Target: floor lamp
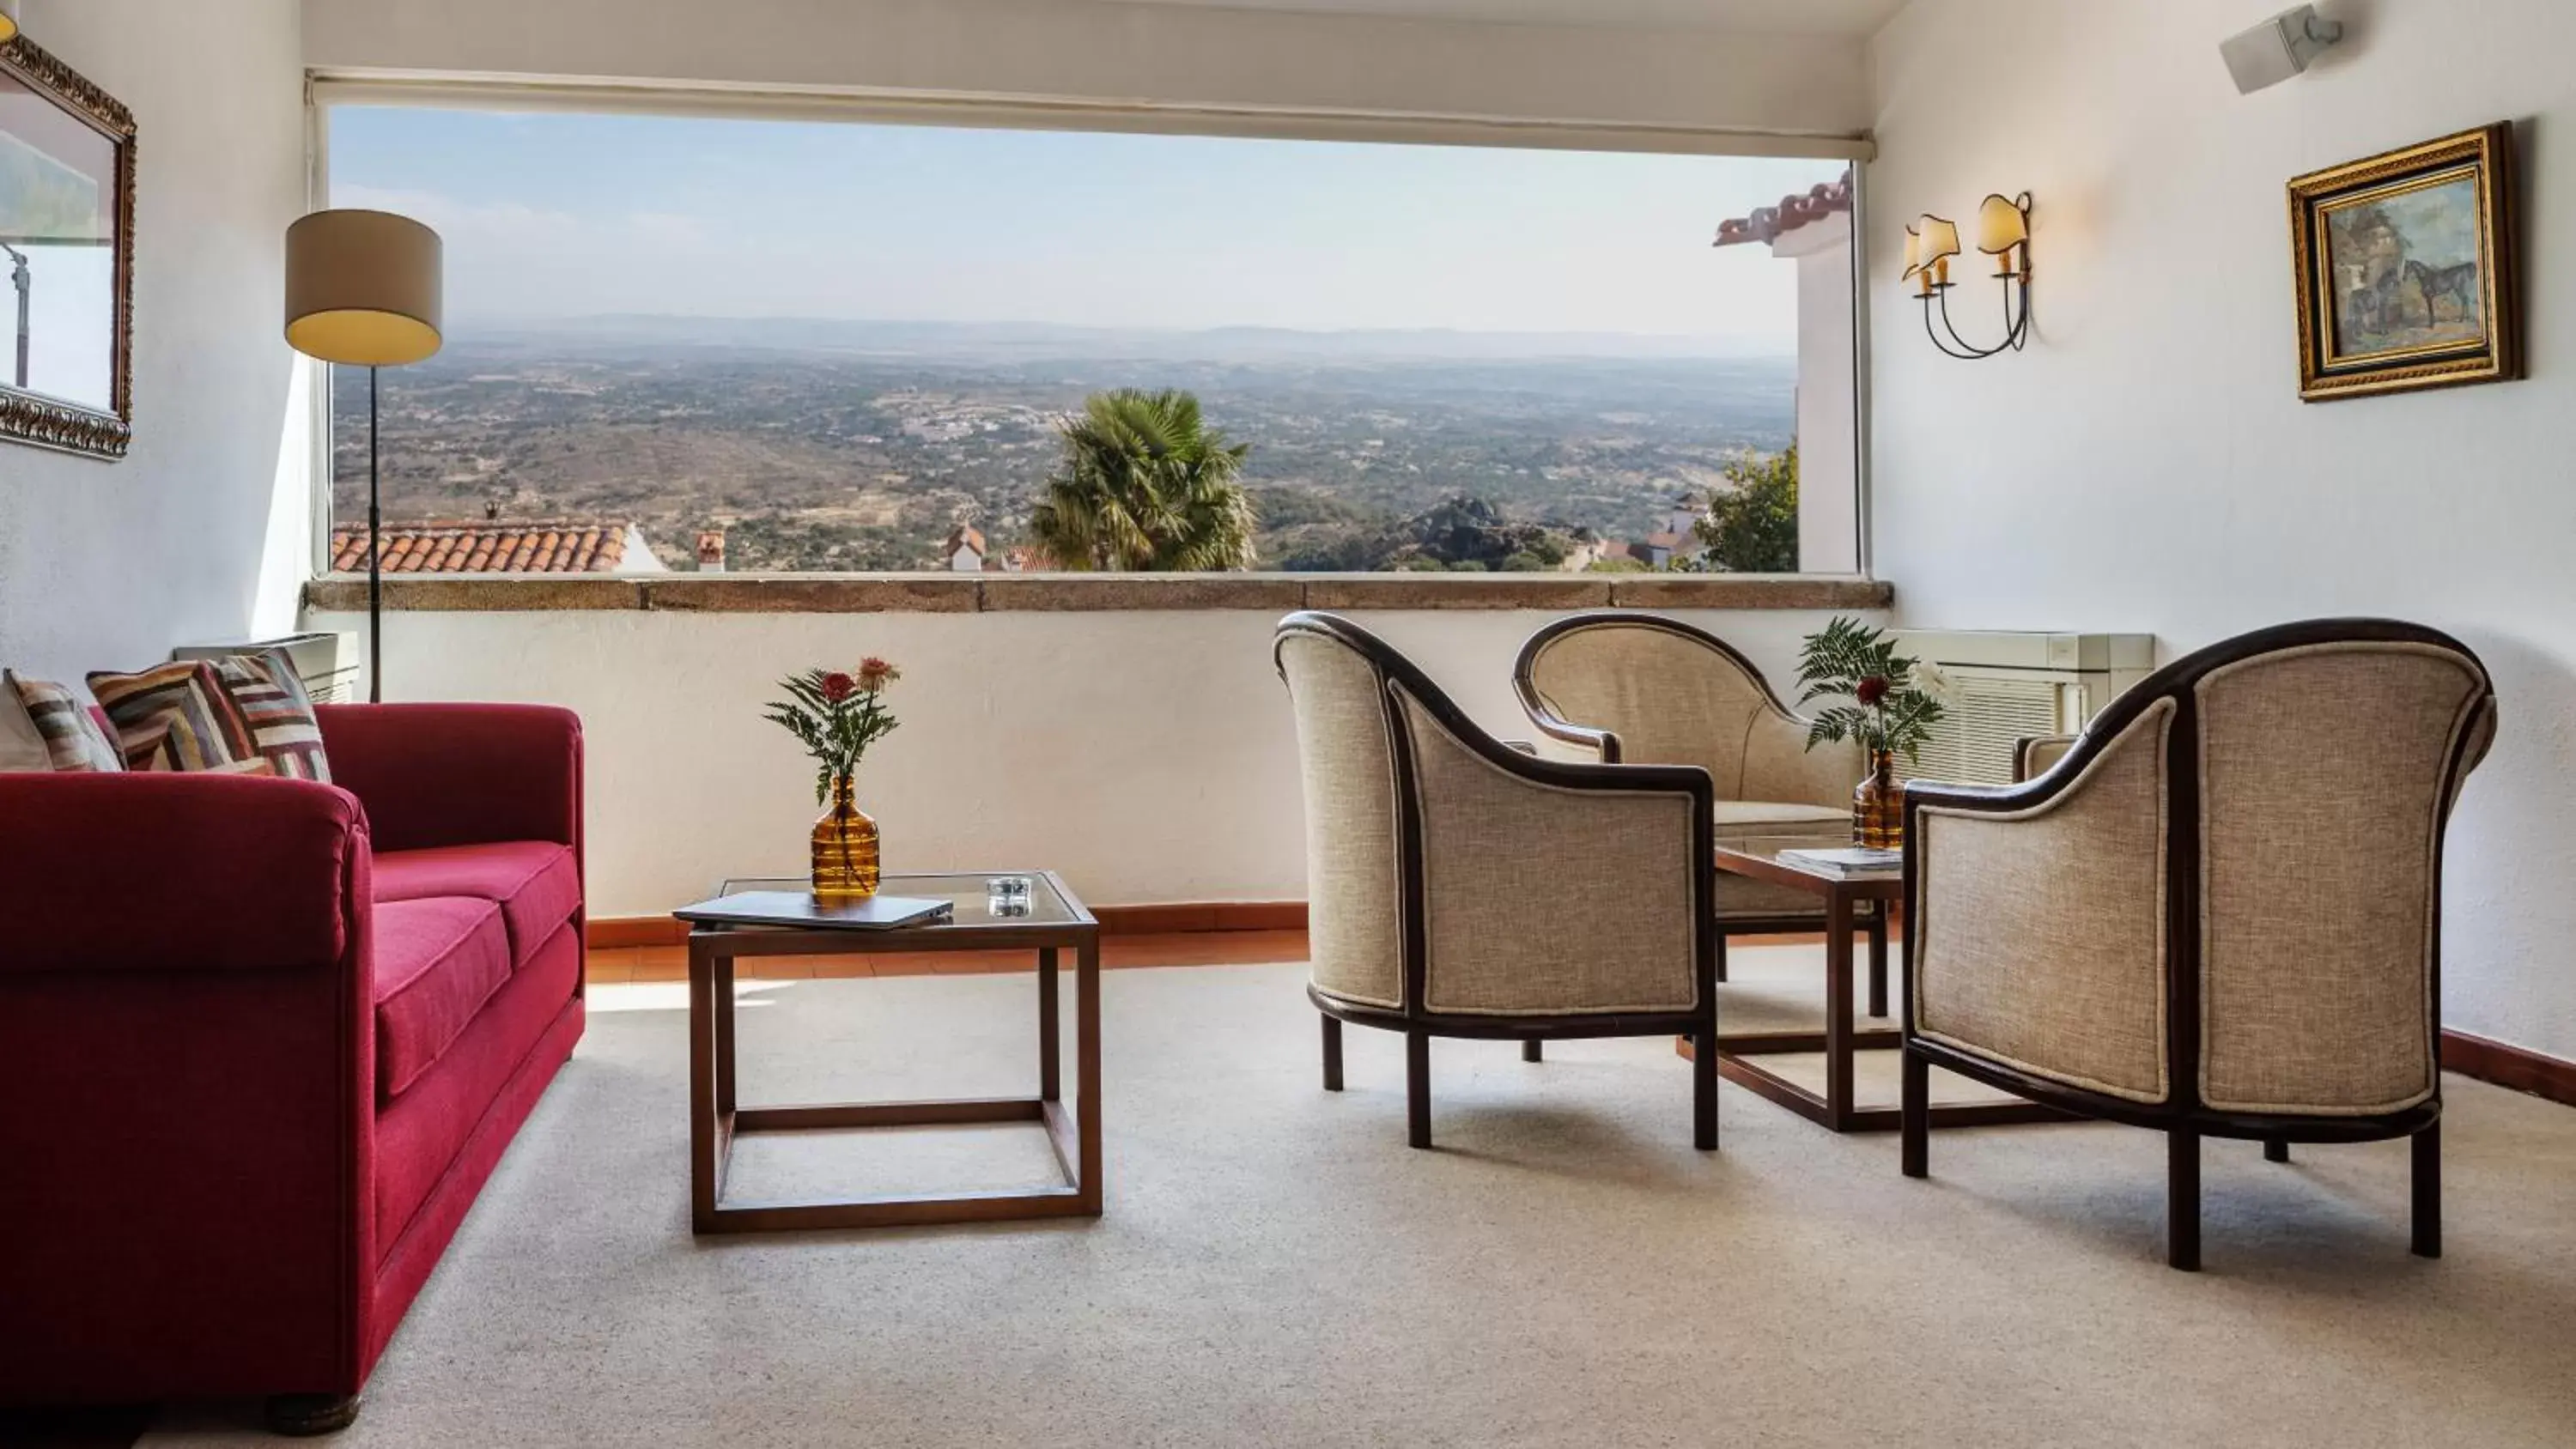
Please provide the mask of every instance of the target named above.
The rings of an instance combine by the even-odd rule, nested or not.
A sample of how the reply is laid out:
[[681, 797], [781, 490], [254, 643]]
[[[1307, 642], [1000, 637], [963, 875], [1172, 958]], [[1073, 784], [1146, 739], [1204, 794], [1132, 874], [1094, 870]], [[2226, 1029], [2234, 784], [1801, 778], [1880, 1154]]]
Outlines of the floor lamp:
[[378, 369], [425, 360], [441, 346], [441, 242], [434, 230], [408, 218], [373, 210], [341, 209], [313, 212], [292, 224], [286, 238], [286, 338], [297, 352], [327, 362], [369, 368], [369, 476], [368, 525], [369, 641], [369, 701], [381, 700], [381, 610], [378, 421]]

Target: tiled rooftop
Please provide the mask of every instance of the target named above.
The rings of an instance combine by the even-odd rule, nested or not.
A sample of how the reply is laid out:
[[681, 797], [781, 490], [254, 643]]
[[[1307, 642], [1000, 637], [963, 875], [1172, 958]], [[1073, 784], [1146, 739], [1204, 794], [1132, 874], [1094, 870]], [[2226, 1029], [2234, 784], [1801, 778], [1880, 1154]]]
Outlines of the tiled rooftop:
[[[624, 556], [628, 525], [575, 522], [519, 522], [469, 521], [387, 525], [382, 531], [381, 570], [387, 573], [431, 574], [490, 573], [604, 573], [616, 570]], [[367, 532], [363, 526], [335, 526], [332, 537], [331, 567], [334, 572], [361, 572], [366, 568]]]
[[1747, 216], [1722, 222], [1713, 245], [1721, 247], [1740, 244], [1773, 242], [1781, 235], [1837, 213], [1850, 212], [1854, 200], [1851, 174], [1847, 171], [1837, 182], [1813, 186], [1809, 191], [1786, 196], [1775, 206], [1759, 208]]

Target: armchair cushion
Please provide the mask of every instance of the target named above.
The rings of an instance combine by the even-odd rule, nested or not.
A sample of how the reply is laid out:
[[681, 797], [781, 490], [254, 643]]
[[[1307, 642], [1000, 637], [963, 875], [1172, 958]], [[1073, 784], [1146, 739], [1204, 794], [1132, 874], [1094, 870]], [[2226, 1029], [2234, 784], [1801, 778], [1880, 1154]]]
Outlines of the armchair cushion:
[[467, 898], [438, 898], [406, 901], [380, 901], [375, 908], [375, 1002], [380, 1090], [388, 1100], [408, 1089], [463, 1034], [485, 1003], [511, 975], [512, 956], [499, 908], [489, 901]]
[[1691, 839], [1701, 820], [1690, 795], [1679, 791], [1567, 788], [1507, 772], [1459, 740], [1411, 695], [1398, 692], [1419, 782], [1426, 916], [1425, 1007], [1432, 1012], [1507, 1015], [1689, 1011], [1698, 1004], [1694, 968], [1698, 910]]
[[1920, 1035], [2042, 1077], [2138, 1102], [2164, 1102], [2171, 1088], [2166, 1032], [2164, 875], [2167, 845], [2165, 742], [2176, 711], [2161, 700], [2119, 734], [2070, 786], [2039, 805], [2008, 813], [1925, 806], [1919, 810], [1912, 956], [1915, 1023]]
[[582, 889], [578, 866], [569, 848], [540, 840], [377, 852], [374, 865], [374, 898], [380, 902], [403, 902], [445, 897], [464, 897], [496, 904], [507, 931], [510, 963], [522, 962], [581, 907]]

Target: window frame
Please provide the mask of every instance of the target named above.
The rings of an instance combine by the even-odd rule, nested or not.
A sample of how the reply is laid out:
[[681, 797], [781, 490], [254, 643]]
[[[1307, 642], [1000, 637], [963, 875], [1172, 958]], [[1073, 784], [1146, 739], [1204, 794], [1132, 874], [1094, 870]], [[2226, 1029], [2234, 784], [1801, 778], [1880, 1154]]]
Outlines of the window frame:
[[[1852, 184], [1850, 258], [1853, 310], [1854, 570], [1731, 577], [1874, 583], [1871, 535], [1873, 480], [1867, 178], [1877, 145], [1867, 134], [1667, 126], [1456, 115], [1085, 101], [904, 91], [771, 89], [736, 86], [396, 75], [312, 70], [305, 77], [307, 210], [329, 205], [331, 108], [344, 105], [626, 114], [684, 117], [1122, 133], [1847, 161]], [[309, 380], [311, 563], [313, 581], [328, 581], [333, 522], [332, 367], [300, 356]], [[829, 575], [748, 571], [739, 577], [897, 579], [919, 576], [916, 570]], [[1337, 577], [1401, 580], [1403, 573], [1381, 572]], [[1076, 575], [1063, 578], [1114, 580], [1127, 575]]]

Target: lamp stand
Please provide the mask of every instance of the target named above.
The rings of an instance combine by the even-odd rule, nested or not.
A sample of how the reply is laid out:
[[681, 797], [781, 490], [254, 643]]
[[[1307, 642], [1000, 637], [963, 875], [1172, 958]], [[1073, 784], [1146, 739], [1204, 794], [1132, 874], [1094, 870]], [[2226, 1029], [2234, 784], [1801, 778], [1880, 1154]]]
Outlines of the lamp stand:
[[369, 645], [368, 674], [370, 703], [381, 702], [381, 618], [379, 458], [379, 367], [369, 365], [369, 496], [368, 519]]

